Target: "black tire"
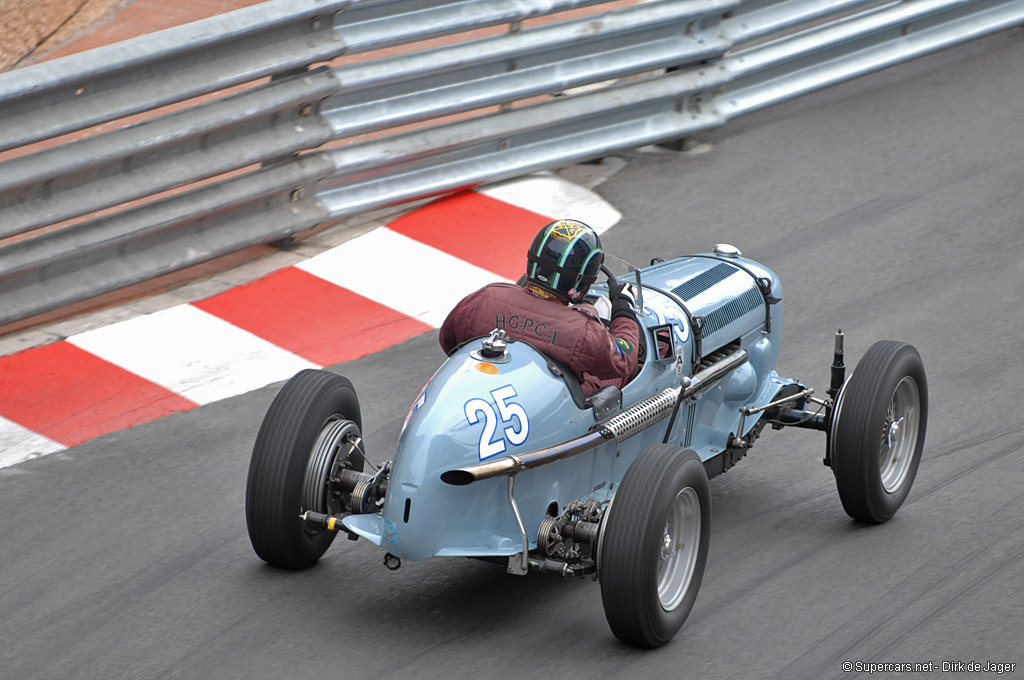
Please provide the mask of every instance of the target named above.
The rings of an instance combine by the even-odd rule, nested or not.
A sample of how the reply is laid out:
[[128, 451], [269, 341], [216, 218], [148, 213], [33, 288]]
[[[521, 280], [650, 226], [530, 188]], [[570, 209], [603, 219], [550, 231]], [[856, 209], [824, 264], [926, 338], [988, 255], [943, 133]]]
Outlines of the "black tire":
[[[340, 419], [351, 421], [361, 429], [361, 417], [357, 397], [350, 381], [329, 371], [302, 370], [288, 381], [274, 399], [265, 416], [255, 442], [248, 473], [246, 497], [246, 519], [250, 540], [257, 555], [269, 564], [289, 569], [304, 569], [316, 563], [333, 541], [336, 533], [311, 530], [299, 517], [308, 508], [304, 508], [304, 487], [308, 465], [316, 443], [325, 426]], [[361, 470], [363, 462], [352, 460], [354, 469]]]
[[904, 502], [915, 478], [924, 446], [928, 407], [927, 383], [923, 363], [917, 350], [909, 344], [893, 341], [878, 341], [871, 346], [838, 397], [832, 420], [830, 436], [832, 466], [843, 507], [850, 517], [867, 523], [880, 524], [890, 519]]
[[[626, 472], [609, 509], [599, 546], [598, 568], [604, 610], [612, 632], [625, 643], [645, 647], [659, 647], [670, 641], [683, 624], [694, 604], [702, 579], [709, 547], [711, 507], [709, 483], [703, 464], [694, 451], [667, 444], [655, 444], [646, 448]], [[692, 537], [686, 545], [678, 544], [667, 558], [663, 552], [671, 510], [678, 506], [674, 521], [679, 527], [676, 539], [683, 533]], [[695, 551], [683, 549], [693, 545], [692, 534], [699, 528]]]

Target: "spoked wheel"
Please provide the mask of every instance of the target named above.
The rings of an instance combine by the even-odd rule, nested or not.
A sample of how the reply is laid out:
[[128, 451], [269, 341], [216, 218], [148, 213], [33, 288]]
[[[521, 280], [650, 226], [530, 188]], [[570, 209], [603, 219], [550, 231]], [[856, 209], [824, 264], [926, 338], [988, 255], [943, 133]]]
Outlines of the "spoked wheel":
[[302, 569], [314, 565], [334, 540], [335, 532], [322, 532], [310, 527], [299, 518], [302, 513], [309, 510], [325, 514], [336, 514], [343, 509], [341, 500], [331, 492], [330, 482], [343, 468], [361, 472], [364, 460], [360, 435], [361, 417], [357, 398], [351, 383], [341, 376], [322, 370], [303, 370], [287, 382], [275, 398], [265, 416], [254, 446], [248, 476], [246, 499], [246, 518], [250, 540], [257, 555], [272, 565], [292, 569]]
[[913, 346], [895, 341], [879, 341], [871, 346], [838, 396], [832, 420], [830, 438], [832, 465], [841, 501], [846, 512], [853, 518], [870, 523], [882, 523], [891, 518], [906, 499], [916, 474], [923, 449], [927, 420], [927, 382], [921, 357]]
[[700, 586], [707, 557], [710, 533], [710, 492], [706, 473], [697, 453], [668, 444], [656, 444], [645, 449], [627, 471], [610, 507], [599, 545], [598, 569], [605, 614], [613, 633], [626, 643], [647, 647], [658, 647], [668, 642], [681, 627], [693, 606]]

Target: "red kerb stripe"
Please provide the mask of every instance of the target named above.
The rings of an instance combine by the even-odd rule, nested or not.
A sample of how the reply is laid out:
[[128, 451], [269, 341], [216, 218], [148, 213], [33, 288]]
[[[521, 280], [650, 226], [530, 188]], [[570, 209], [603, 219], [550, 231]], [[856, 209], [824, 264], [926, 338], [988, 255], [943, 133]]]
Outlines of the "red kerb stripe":
[[527, 249], [537, 232], [553, 219], [473, 191], [465, 191], [436, 201], [400, 217], [387, 226], [397, 232], [514, 281], [519, 279], [525, 272]]
[[60, 342], [0, 358], [0, 415], [64, 445], [72, 446], [113, 431], [119, 430], [175, 412], [194, 408], [195, 403], [143, 378], [106, 361], [67, 342]]
[[431, 330], [430, 326], [302, 270], [290, 266], [258, 280], [193, 304], [197, 307], [249, 332], [322, 366], [355, 359], [388, 347], [415, 335]]

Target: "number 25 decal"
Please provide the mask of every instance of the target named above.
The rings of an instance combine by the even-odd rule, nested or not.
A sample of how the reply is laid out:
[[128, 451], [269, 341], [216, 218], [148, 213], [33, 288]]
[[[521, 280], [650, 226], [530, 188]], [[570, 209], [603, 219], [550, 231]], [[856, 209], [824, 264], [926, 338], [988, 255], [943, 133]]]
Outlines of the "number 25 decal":
[[[465, 414], [469, 424], [474, 425], [480, 422], [479, 414], [483, 414], [484, 426], [479, 445], [479, 456], [481, 460], [501, 453], [506, 450], [505, 438], [515, 446], [522, 444], [528, 437], [529, 423], [526, 411], [520, 404], [506, 401], [518, 395], [513, 387], [508, 385], [489, 392], [498, 408], [497, 415], [490, 402], [477, 398], [469, 400], [465, 405]], [[499, 413], [502, 424], [507, 424], [503, 431], [505, 436], [493, 441], [497, 427]], [[513, 417], [519, 426], [513, 427]]]

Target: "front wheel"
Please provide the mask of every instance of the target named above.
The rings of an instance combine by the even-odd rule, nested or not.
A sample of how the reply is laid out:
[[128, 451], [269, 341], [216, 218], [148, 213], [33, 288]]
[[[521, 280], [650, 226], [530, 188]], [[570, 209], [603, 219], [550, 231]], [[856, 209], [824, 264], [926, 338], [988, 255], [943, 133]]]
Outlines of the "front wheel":
[[871, 346], [838, 396], [831, 426], [831, 447], [832, 466], [842, 504], [848, 515], [857, 520], [878, 524], [890, 519], [906, 499], [916, 475], [923, 449], [927, 422], [928, 400], [926, 376], [920, 355], [912, 345], [893, 341], [878, 341]]
[[299, 516], [306, 510], [332, 515], [342, 509], [330, 488], [331, 480], [341, 467], [361, 472], [364, 461], [360, 436], [361, 416], [354, 388], [346, 378], [321, 370], [303, 370], [288, 381], [275, 398], [265, 416], [254, 445], [249, 469], [246, 496], [246, 519], [250, 540], [257, 555], [269, 564], [290, 569], [303, 569], [316, 563], [333, 541], [336, 533], [319, 531], [306, 525]]
[[645, 647], [658, 647], [670, 641], [683, 624], [694, 604], [704, 571], [709, 546], [711, 505], [708, 479], [703, 465], [695, 452], [672, 445], [654, 444], [645, 449], [626, 472], [610, 507], [599, 546], [598, 570], [605, 614], [613, 633], [624, 642]]

